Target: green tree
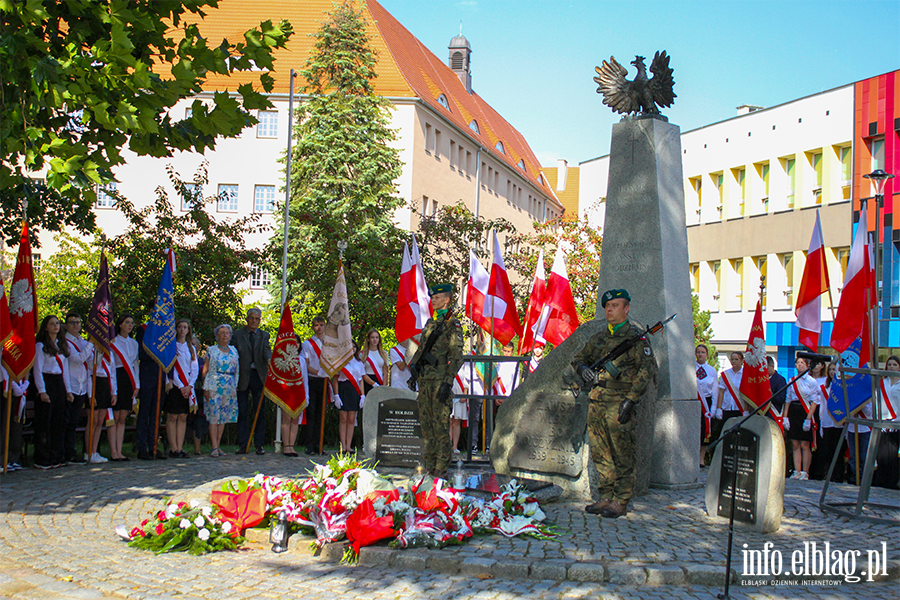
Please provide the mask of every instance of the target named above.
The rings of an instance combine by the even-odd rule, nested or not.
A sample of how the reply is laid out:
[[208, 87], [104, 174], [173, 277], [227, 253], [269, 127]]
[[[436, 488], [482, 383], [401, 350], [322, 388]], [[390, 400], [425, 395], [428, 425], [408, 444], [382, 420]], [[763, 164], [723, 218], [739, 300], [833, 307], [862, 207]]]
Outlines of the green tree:
[[46, 315], [55, 315], [64, 321], [65, 314], [70, 311], [79, 312], [85, 320], [90, 310], [92, 299], [96, 288], [101, 254], [100, 250], [101, 244], [100, 234], [95, 235], [93, 241], [86, 241], [62, 232], [53, 237], [58, 246], [58, 252], [43, 260], [35, 274], [35, 282], [40, 320]]
[[248, 249], [245, 243], [246, 237], [260, 230], [258, 215], [218, 222], [204, 207], [216, 200], [215, 196], [203, 198], [202, 189], [207, 182], [205, 163], [195, 175], [191, 186], [187, 185], [170, 165], [167, 170], [171, 181], [178, 194], [177, 202], [186, 201], [192, 208], [184, 213], [173, 211], [173, 204], [163, 186], [157, 187], [155, 203], [137, 210], [131, 202], [120, 196], [115, 204], [130, 224], [125, 233], [111, 240], [107, 246], [113, 261], [110, 266], [110, 287], [116, 314], [132, 313], [138, 321], [144, 320], [153, 307], [168, 247], [175, 250], [177, 267], [174, 280], [176, 318], [189, 318], [197, 336], [205, 343], [213, 343], [213, 327], [223, 322], [237, 324], [243, 323], [244, 311], [241, 291], [236, 287], [246, 280], [261, 258], [259, 251]]
[[[91, 208], [96, 199], [94, 186], [115, 180], [111, 169], [124, 163], [123, 147], [139, 155], [171, 156], [174, 150], [203, 151], [214, 148], [218, 136], [234, 137], [256, 121], [250, 111], [272, 106], [266, 96], [249, 83], [238, 86], [237, 96], [218, 91], [209, 105], [195, 100], [190, 118], [174, 120], [168, 111], [179, 101], [200, 93], [207, 76], [255, 68], [273, 69], [272, 50], [284, 46], [293, 29], [286, 20], [276, 25], [268, 21], [246, 32], [239, 44], [202, 36], [195, 22], [204, 16], [203, 8], [218, 6], [218, 0], [169, 0], [157, 2], [127, 2], [120, 0], [0, 0], [0, 195], [0, 230], [11, 241], [17, 239], [21, 200], [26, 197], [29, 223], [54, 231], [70, 225], [89, 233], [95, 224]], [[267, 72], [260, 75], [258, 87], [271, 92], [273, 79]]]
[[710, 342], [713, 332], [711, 326], [710, 311], [705, 311], [700, 309], [698, 295], [691, 293], [694, 334], [694, 345], [705, 344], [709, 349], [708, 363], [714, 367], [718, 367], [717, 349]]
[[599, 230], [591, 227], [585, 217], [576, 220], [559, 218], [542, 223], [534, 222], [534, 233], [521, 233], [511, 240], [520, 247], [520, 252], [510, 255], [507, 265], [513, 265], [522, 276], [514, 289], [523, 311], [527, 304], [538, 257], [538, 250], [543, 249], [545, 272], [549, 276], [557, 248], [561, 246], [565, 253], [566, 268], [580, 322], [584, 323], [595, 318], [597, 295], [597, 285], [602, 247], [602, 237]]
[[[403, 200], [397, 196], [394, 181], [401, 174], [402, 166], [398, 151], [389, 145], [397, 137], [389, 127], [389, 101], [375, 94], [371, 82], [376, 76], [376, 57], [368, 42], [363, 14], [348, 3], [336, 7], [316, 35], [315, 49], [303, 70], [305, 99], [299, 107], [292, 155], [288, 225], [289, 255], [287, 274], [290, 301], [312, 305], [314, 313], [326, 310], [333, 289], [338, 264], [338, 240], [348, 244], [343, 256], [352, 316], [357, 331], [393, 325], [403, 232], [394, 224], [393, 215]], [[283, 221], [277, 228], [268, 250], [273, 272], [281, 272], [283, 240]], [[280, 285], [272, 284], [272, 295], [280, 298]]]

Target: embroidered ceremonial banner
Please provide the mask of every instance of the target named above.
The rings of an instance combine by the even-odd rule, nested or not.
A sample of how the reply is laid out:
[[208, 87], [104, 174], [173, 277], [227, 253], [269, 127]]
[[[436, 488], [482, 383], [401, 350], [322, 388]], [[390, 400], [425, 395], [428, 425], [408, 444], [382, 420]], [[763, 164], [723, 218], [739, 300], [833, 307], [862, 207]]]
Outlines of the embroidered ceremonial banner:
[[295, 419], [306, 407], [308, 403], [308, 381], [306, 380], [305, 363], [300, 354], [300, 348], [294, 328], [289, 305], [286, 301], [284, 308], [278, 333], [270, 361], [264, 388], [264, 395], [281, 407]]
[[[845, 372], [839, 370], [838, 374], [832, 381], [826, 406], [828, 411], [837, 425], [842, 425], [848, 413], [852, 414], [872, 398], [871, 375]], [[841, 355], [841, 365], [854, 368], [860, 366], [861, 341], [858, 337]], [[846, 385], [847, 395], [847, 402], [845, 403], [843, 380]]]
[[143, 346], [153, 359], [165, 372], [169, 372], [176, 360], [176, 348], [175, 344], [176, 336], [175, 325], [173, 275], [170, 260], [171, 254], [164, 268], [155, 303], [148, 320], [147, 326], [143, 340]]
[[13, 278], [10, 287], [8, 299], [11, 329], [9, 337], [5, 340], [2, 361], [13, 381], [19, 381], [25, 378], [35, 359], [35, 336], [37, 328], [37, 304], [32, 265], [32, 257], [27, 227], [27, 223], [23, 222], [19, 250]]
[[745, 362], [741, 381], [739, 387], [739, 391], [747, 407], [756, 407], [761, 405], [772, 396], [767, 365], [767, 357], [765, 345], [765, 335], [762, 317], [761, 302], [758, 300], [745, 353]]
[[115, 338], [115, 333], [110, 291], [107, 258], [102, 250], [97, 285], [88, 318], [85, 324], [85, 330], [89, 338], [102, 352], [105, 357], [109, 359], [111, 343]]
[[320, 358], [320, 365], [330, 378], [339, 373], [351, 359], [353, 354], [353, 346], [348, 299], [343, 265], [339, 263], [338, 274], [328, 312], [326, 325], [324, 331], [323, 349]]

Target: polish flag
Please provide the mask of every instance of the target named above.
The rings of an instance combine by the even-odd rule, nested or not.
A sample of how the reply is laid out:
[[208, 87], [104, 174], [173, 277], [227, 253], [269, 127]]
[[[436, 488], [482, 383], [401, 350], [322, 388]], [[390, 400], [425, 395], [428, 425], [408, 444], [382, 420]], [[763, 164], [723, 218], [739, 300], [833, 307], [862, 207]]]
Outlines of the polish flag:
[[27, 225], [23, 220], [19, 250], [8, 299], [10, 326], [10, 335], [4, 342], [4, 350], [2, 354], [2, 364], [7, 370], [12, 381], [21, 381], [27, 376], [35, 359], [35, 335], [37, 328], [38, 310], [32, 263], [32, 256]]
[[535, 335], [535, 327], [544, 308], [547, 287], [543, 257], [543, 250], [541, 250], [538, 257], [536, 270], [525, 316], [525, 324], [519, 346], [519, 354], [524, 354], [531, 351], [537, 346], [543, 346], [547, 342], [541, 337]]
[[822, 327], [821, 318], [821, 302], [819, 298], [830, 286], [825, 257], [823, 239], [819, 213], [817, 209], [815, 225], [810, 243], [805, 266], [797, 298], [795, 313], [797, 317], [796, 325], [800, 329], [799, 342], [815, 353], [818, 349], [818, 342]]
[[411, 260], [415, 276], [415, 295], [416, 302], [413, 308], [416, 315], [416, 326], [420, 332], [432, 314], [432, 309], [428, 286], [425, 278], [423, 265], [419, 251], [415, 235], [413, 235], [413, 241], [411, 253]]
[[398, 290], [396, 309], [395, 332], [397, 339], [401, 342], [421, 332], [421, 328], [416, 328], [417, 322], [414, 305], [415, 299], [415, 275], [407, 243], [404, 243], [400, 278]]
[[487, 331], [490, 331], [490, 319], [485, 318], [484, 313], [485, 298], [488, 292], [490, 277], [474, 253], [470, 248], [470, 269], [466, 292], [466, 315], [475, 322], [478, 326]]
[[579, 325], [579, 320], [575, 305], [572, 291], [566, 268], [562, 249], [558, 247], [548, 282], [546, 303], [549, 308], [549, 314], [543, 334], [544, 339], [556, 346], [560, 344], [572, 334]]
[[491, 319], [491, 328], [488, 330], [492, 337], [503, 345], [508, 344], [511, 339], [521, 332], [521, 323], [515, 305], [515, 301], [503, 260], [502, 254], [496, 232], [494, 232], [493, 241], [493, 260], [488, 289], [488, 293], [485, 298], [484, 311], [484, 316]]
[[865, 215], [865, 209], [860, 210], [861, 217], [854, 238], [831, 337], [831, 348], [841, 353], [849, 347], [855, 339], [862, 335], [863, 339], [859, 364], [865, 364], [870, 356], [871, 348], [869, 337], [868, 312], [875, 304], [875, 279], [868, 246]]

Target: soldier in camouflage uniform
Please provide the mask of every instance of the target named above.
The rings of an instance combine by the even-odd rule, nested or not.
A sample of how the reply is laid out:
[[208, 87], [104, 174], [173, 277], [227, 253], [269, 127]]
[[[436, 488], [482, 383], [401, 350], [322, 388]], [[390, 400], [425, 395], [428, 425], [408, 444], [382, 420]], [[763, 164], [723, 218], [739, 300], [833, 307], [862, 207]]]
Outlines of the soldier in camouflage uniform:
[[[650, 382], [656, 375], [657, 366], [650, 345], [643, 336], [643, 329], [636, 323], [627, 319], [631, 297], [625, 289], [613, 289], [604, 293], [600, 301], [606, 313], [608, 326], [595, 334], [575, 357], [572, 366], [590, 388], [589, 399], [588, 428], [593, 462], [599, 474], [599, 492], [601, 500], [586, 507], [588, 513], [614, 518], [627, 514], [627, 504], [632, 497], [635, 478], [635, 422], [633, 418], [636, 405]], [[624, 341], [631, 338], [639, 339], [627, 352], [613, 361], [597, 375], [589, 368]]]
[[452, 383], [462, 363], [463, 338], [461, 324], [449, 311], [453, 288], [452, 284], [440, 284], [431, 287], [430, 291], [432, 306], [435, 311], [435, 317], [427, 321], [421, 337], [422, 342], [409, 362], [411, 375], [409, 386], [414, 392], [418, 381], [418, 401], [421, 429], [425, 444], [424, 453], [425, 467], [431, 475], [446, 478], [451, 457], [450, 420], [452, 401]]

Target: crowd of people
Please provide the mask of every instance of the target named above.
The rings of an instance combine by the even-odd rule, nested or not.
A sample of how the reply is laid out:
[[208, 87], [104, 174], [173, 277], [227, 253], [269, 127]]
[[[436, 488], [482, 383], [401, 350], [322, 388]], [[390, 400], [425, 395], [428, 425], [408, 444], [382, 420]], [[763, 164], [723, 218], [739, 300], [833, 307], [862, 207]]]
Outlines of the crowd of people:
[[[837, 371], [837, 363], [797, 356], [794, 364], [798, 377], [789, 382], [776, 371], [774, 358], [767, 358], [773, 410], [765, 413], [769, 417], [781, 416], [785, 440], [789, 472], [785, 475], [794, 480], [825, 479], [835, 456], [836, 462], [830, 478], [835, 482], [858, 483], [865, 465], [872, 428], [868, 425], [851, 423], [846, 437], [842, 440], [843, 425], [836, 422], [827, 408], [827, 402]], [[731, 366], [718, 374], [708, 363], [709, 351], [704, 343], [695, 348], [695, 364], [698, 398], [701, 404], [701, 425], [700, 468], [707, 466], [707, 446], [719, 437], [725, 422], [730, 418], [748, 414], [739, 392], [743, 370], [744, 356], [742, 352], [732, 352], [730, 358]], [[898, 429], [883, 431], [876, 452], [873, 485], [897, 490], [900, 477], [900, 460], [897, 455], [900, 442], [900, 357], [891, 354], [883, 368], [891, 374], [880, 380], [877, 400], [882, 420], [898, 420]], [[857, 416], [871, 420], [874, 416], [873, 405], [870, 401], [859, 409]]]
[[[127, 314], [118, 317], [109, 354], [99, 351], [82, 334], [82, 315], [70, 311], [62, 324], [57, 316], [44, 317], [36, 337], [36, 359], [27, 379], [10, 382], [6, 370], [2, 369], [4, 404], [11, 393], [7, 471], [22, 469], [25, 434], [33, 433], [33, 467], [46, 470], [70, 464], [115, 462], [190, 457], [186, 444], [198, 455], [207, 439], [214, 458], [227, 455], [222, 443], [226, 425], [232, 424], [236, 432], [236, 454], [265, 454], [267, 444], [263, 389], [272, 354], [269, 334], [260, 328], [262, 314], [259, 308], [249, 309], [244, 326], [219, 325], [214, 329], [215, 344], [202, 348], [189, 319], [178, 319], [175, 324], [175, 363], [166, 373], [142, 345], [145, 328]], [[385, 351], [379, 331], [370, 329], [349, 363], [334, 377], [329, 377], [319, 364], [326, 320], [319, 315], [312, 320], [313, 335], [307, 340], [298, 339], [303, 380], [308, 383], [309, 402], [305, 412], [294, 417], [282, 409], [281, 427], [282, 454], [297, 458], [296, 447], [304, 447], [307, 455], [323, 455], [324, 408], [330, 405], [339, 411], [338, 437], [340, 451], [351, 451], [359, 412], [364, 407], [366, 394], [382, 384], [405, 389], [410, 376], [407, 361], [408, 340]], [[482, 372], [465, 378], [461, 370], [454, 384], [455, 394], [481, 394], [484, 388]], [[468, 399], [455, 401], [456, 444], [459, 438], [459, 424], [468, 417]], [[127, 418], [135, 413], [132, 456], [125, 452]], [[493, 380], [493, 389], [513, 389], [517, 383], [503, 373]], [[106, 430], [106, 446], [101, 453], [102, 432]], [[83, 430], [83, 452], [76, 449]]]

